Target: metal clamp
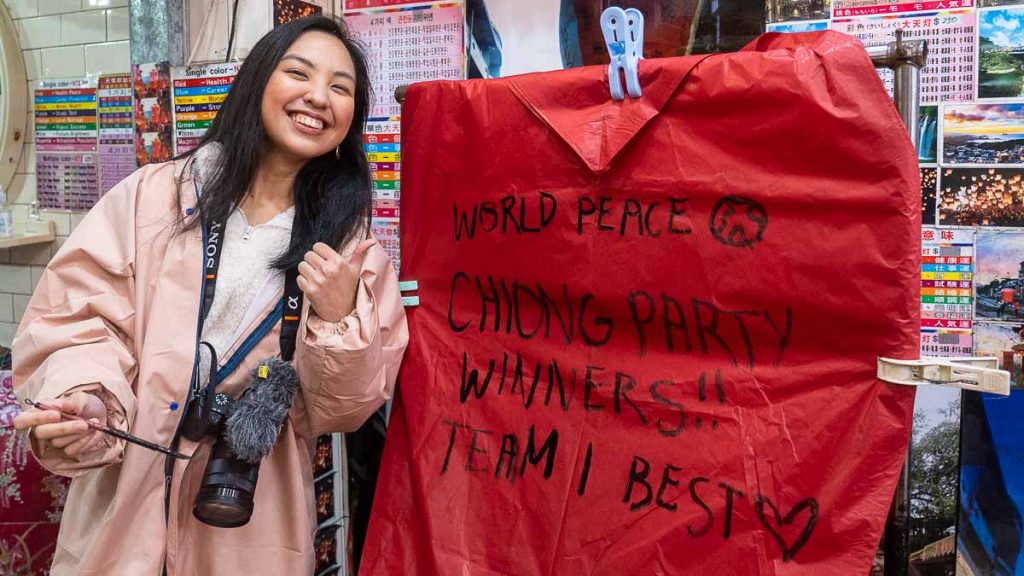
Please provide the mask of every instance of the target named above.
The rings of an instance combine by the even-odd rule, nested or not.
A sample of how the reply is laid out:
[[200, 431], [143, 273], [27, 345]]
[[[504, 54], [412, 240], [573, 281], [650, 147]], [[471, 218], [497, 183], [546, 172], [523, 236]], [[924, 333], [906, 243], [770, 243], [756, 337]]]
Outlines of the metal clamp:
[[922, 69], [927, 63], [928, 48], [926, 40], [903, 40], [903, 30], [895, 30], [896, 40], [883, 45], [865, 48], [877, 68], [889, 68], [895, 70], [899, 66], [908, 64]]
[[974, 357], [949, 359], [937, 358], [924, 358], [916, 360], [901, 360], [879, 357], [877, 361], [877, 378], [893, 384], [916, 386], [927, 385], [937, 385], [958, 388], [966, 390], [992, 393], [1006, 396], [1010, 394], [1010, 372], [998, 368], [998, 359], [994, 357]]

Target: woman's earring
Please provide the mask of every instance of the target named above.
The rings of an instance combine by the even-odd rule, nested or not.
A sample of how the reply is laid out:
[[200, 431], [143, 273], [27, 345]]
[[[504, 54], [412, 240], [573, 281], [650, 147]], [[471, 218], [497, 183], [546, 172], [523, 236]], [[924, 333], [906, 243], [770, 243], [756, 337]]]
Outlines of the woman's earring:
[[340, 143], [336, 148], [335, 153], [336, 159], [340, 159]]

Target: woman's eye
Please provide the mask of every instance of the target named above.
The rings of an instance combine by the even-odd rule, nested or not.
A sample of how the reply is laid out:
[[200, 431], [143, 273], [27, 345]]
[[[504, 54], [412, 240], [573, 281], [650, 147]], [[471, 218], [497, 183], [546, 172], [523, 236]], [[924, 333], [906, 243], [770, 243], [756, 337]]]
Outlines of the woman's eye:
[[346, 94], [346, 95], [351, 94], [351, 90], [348, 86], [344, 85], [334, 85], [332, 88], [337, 92], [339, 93]]
[[299, 70], [293, 69], [289, 69], [285, 72], [297, 78], [306, 79], [307, 75], [303, 72]]

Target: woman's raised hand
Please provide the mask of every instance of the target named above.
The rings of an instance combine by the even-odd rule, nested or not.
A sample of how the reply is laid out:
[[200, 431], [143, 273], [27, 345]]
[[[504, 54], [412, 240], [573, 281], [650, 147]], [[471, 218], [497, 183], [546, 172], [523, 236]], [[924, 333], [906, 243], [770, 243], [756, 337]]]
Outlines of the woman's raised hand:
[[351, 313], [355, 306], [361, 267], [367, 251], [376, 244], [376, 240], [370, 239], [359, 243], [351, 256], [347, 259], [326, 244], [317, 242], [305, 256], [304, 261], [299, 264], [297, 283], [319, 318], [328, 322], [337, 322]]

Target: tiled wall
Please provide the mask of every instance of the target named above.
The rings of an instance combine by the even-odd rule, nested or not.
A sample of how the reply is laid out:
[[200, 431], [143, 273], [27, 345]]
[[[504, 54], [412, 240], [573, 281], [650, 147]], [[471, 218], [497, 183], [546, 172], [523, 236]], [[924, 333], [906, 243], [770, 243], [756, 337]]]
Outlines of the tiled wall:
[[[130, 66], [128, 0], [1, 0], [8, 7], [15, 22], [25, 61], [28, 84], [25, 89], [30, 91], [37, 79], [61, 78], [104, 73], [129, 72]], [[0, 250], [0, 345], [10, 346], [18, 323], [45, 265], [84, 215], [80, 212], [41, 211], [41, 218], [55, 221], [58, 239], [50, 245], [36, 245]], [[8, 195], [13, 207], [15, 221], [27, 218], [29, 205], [36, 199], [35, 162], [32, 132], [32, 114], [30, 109], [26, 122], [28, 140]], [[28, 104], [31, 109], [31, 91]]]

